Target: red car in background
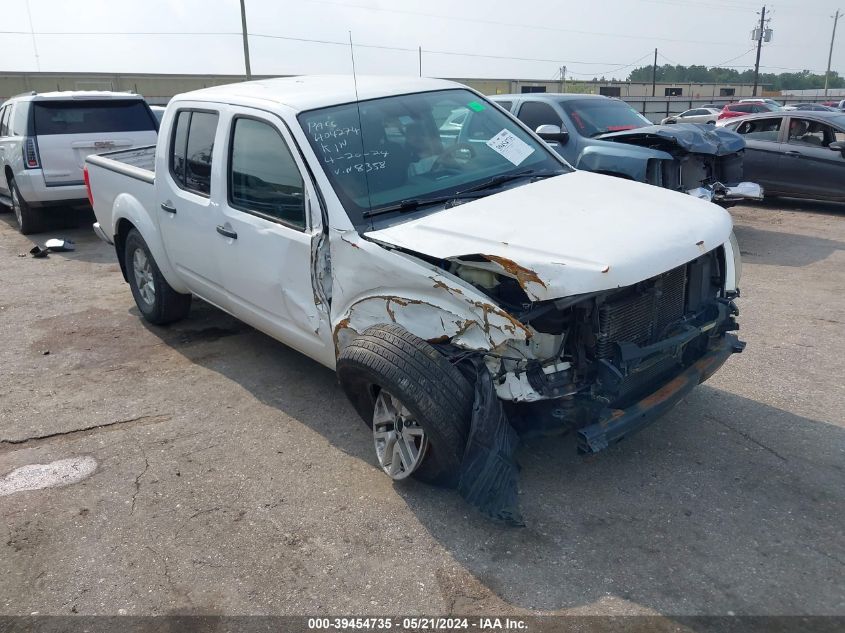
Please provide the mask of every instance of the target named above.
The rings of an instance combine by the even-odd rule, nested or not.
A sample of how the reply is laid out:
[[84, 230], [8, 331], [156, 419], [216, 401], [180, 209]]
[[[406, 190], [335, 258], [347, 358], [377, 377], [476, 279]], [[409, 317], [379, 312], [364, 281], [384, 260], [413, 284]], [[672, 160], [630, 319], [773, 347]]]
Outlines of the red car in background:
[[761, 102], [756, 102], [752, 103], [734, 103], [725, 105], [717, 119], [720, 120], [748, 115], [749, 114], [775, 111], [773, 107]]

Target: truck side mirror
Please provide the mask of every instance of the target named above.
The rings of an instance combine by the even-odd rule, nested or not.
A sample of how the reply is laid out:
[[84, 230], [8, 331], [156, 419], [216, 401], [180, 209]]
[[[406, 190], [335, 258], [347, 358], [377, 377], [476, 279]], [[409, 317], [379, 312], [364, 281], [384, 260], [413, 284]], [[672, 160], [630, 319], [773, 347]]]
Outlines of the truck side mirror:
[[537, 127], [535, 131], [539, 137], [548, 142], [557, 142], [563, 145], [567, 143], [569, 139], [569, 133], [558, 125], [546, 124]]
[[845, 141], [838, 141], [829, 143], [828, 148], [834, 151], [839, 151], [845, 158]]

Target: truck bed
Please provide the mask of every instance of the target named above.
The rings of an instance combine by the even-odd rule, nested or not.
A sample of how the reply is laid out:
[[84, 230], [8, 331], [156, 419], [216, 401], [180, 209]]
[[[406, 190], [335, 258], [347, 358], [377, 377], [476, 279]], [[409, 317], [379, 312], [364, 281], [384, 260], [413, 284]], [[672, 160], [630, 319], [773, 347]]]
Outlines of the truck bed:
[[110, 238], [118, 233], [114, 218], [114, 209], [116, 204], [126, 209], [132, 209], [128, 216], [139, 218], [155, 218], [156, 203], [155, 182], [155, 146], [150, 146], [87, 156], [86, 162], [95, 215], [102, 231]]
[[156, 145], [126, 150], [121, 150], [89, 156], [85, 161], [91, 164], [132, 177], [152, 182], [155, 174], [155, 161]]

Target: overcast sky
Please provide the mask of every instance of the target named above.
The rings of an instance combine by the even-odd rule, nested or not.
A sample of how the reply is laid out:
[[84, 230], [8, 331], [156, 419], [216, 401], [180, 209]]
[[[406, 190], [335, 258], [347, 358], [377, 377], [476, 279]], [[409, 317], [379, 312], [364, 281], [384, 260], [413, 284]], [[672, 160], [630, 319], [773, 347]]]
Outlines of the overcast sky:
[[[566, 64], [569, 79], [583, 79], [601, 76], [624, 78], [633, 66], [650, 64], [655, 46], [660, 50], [659, 63], [753, 66], [754, 55], [750, 32], [759, 18], [760, 5], [748, 0], [581, 0], [576, 2], [541, 0], [246, 0], [253, 74], [345, 73], [351, 70], [348, 46], [283, 39], [290, 38], [345, 42], [352, 31], [358, 73], [417, 74], [417, 46], [423, 47], [423, 75], [445, 77], [491, 77], [550, 79], [557, 76], [559, 67]], [[26, 0], [2, 0], [0, 71], [60, 71], [242, 74], [243, 70], [239, 0], [29, 0], [31, 23]], [[807, 69], [824, 73], [837, 0], [794, 0], [770, 4], [774, 40], [764, 46], [761, 65], [766, 72]], [[831, 68], [845, 75], [845, 20], [841, 20]]]

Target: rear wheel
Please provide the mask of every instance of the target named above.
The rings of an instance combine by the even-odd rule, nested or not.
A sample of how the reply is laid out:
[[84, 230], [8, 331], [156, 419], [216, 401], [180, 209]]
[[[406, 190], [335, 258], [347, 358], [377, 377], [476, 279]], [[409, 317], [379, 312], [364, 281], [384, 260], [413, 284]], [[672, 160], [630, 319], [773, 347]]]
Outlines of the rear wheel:
[[338, 358], [337, 370], [340, 383], [359, 414], [372, 429], [377, 460], [383, 471], [396, 481], [410, 476], [429, 483], [451, 486], [457, 483], [469, 431], [474, 392], [473, 384], [435, 348], [398, 325], [390, 324], [369, 327], [345, 348]]
[[30, 206], [21, 195], [14, 179], [9, 179], [9, 185], [12, 211], [14, 212], [20, 233], [26, 235], [43, 231], [46, 227], [43, 212]]
[[140, 233], [133, 227], [126, 237], [124, 256], [125, 267], [130, 287], [138, 309], [146, 320], [154, 324], [161, 325], [180, 320], [187, 316], [191, 303], [191, 295], [178, 293], [165, 280]]

